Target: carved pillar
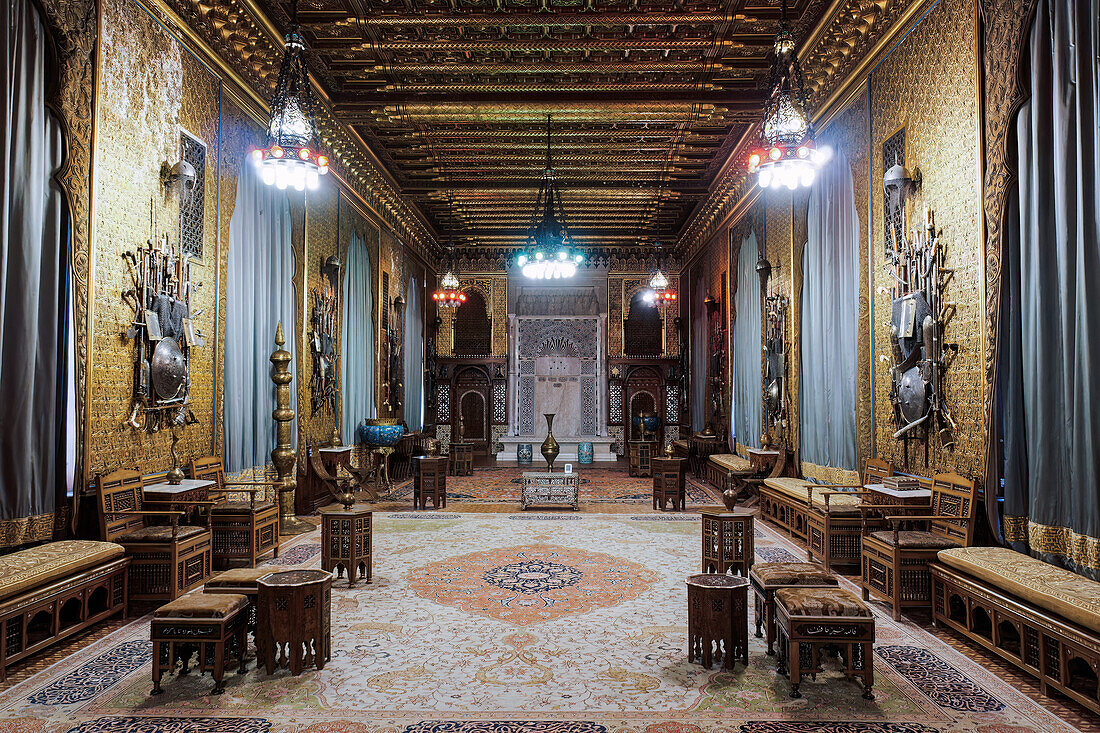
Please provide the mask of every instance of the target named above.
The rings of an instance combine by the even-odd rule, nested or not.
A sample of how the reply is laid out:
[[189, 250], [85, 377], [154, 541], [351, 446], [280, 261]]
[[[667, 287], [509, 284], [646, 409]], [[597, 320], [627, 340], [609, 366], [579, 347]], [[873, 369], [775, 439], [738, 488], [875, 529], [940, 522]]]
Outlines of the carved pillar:
[[515, 314], [508, 314], [508, 345], [507, 349], [508, 357], [508, 390], [507, 399], [508, 411], [507, 420], [509, 436], [514, 436], [518, 434], [518, 416], [519, 412], [518, 395], [518, 354], [517, 321]]
[[270, 455], [278, 475], [278, 496], [280, 508], [280, 535], [300, 534], [314, 529], [313, 525], [298, 519], [294, 511], [296, 483], [294, 471], [295, 453], [292, 444], [292, 424], [296, 414], [290, 407], [290, 385], [293, 378], [289, 366], [292, 356], [284, 347], [285, 341], [281, 320], [278, 325], [275, 338], [276, 348], [270, 357], [273, 368], [272, 380], [276, 386], [276, 407], [271, 416], [276, 421], [277, 445]]

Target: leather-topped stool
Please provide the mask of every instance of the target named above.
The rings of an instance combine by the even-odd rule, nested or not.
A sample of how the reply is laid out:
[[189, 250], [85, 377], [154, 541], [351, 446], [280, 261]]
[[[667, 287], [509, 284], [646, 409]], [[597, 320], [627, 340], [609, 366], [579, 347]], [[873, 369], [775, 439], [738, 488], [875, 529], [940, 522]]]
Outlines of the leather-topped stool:
[[786, 587], [775, 590], [775, 607], [778, 644], [778, 672], [789, 677], [791, 685], [790, 698], [802, 697], [799, 688], [802, 676], [809, 673], [814, 679], [821, 666], [822, 652], [827, 646], [838, 650], [846, 677], [862, 679], [864, 699], [873, 699], [873, 644], [875, 637], [875, 620], [870, 608], [855, 594], [840, 588], [820, 587]]
[[752, 567], [748, 575], [754, 594], [756, 637], [760, 639], [762, 625], [766, 631], [767, 655], [774, 655], [775, 625], [775, 615], [774, 594], [778, 588], [793, 586], [816, 587], [837, 587], [838, 583], [837, 577], [819, 564], [806, 562], [781, 562], [777, 563], [756, 563]]
[[255, 637], [256, 619], [256, 603], [258, 594], [257, 581], [267, 574], [286, 571], [292, 568], [267, 565], [262, 566], [235, 568], [221, 572], [206, 582], [203, 589], [203, 594], [236, 594], [245, 596], [249, 602], [248, 613], [248, 629]]
[[194, 652], [198, 651], [198, 666], [201, 672], [211, 671], [215, 683], [213, 694], [221, 694], [224, 690], [223, 679], [226, 657], [235, 653], [239, 662], [238, 673], [242, 674], [247, 670], [245, 661], [248, 599], [240, 594], [202, 594], [183, 596], [157, 609], [154, 613], [150, 628], [150, 637], [153, 644], [152, 695], [162, 694], [161, 681], [164, 672], [173, 673], [178, 662], [181, 666], [180, 675], [188, 674], [190, 658]]

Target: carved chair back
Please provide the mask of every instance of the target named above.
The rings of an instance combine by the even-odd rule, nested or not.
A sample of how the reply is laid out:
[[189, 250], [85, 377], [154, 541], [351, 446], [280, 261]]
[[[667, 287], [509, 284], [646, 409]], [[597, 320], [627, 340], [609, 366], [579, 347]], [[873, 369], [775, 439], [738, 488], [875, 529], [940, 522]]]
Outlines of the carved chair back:
[[222, 502], [226, 501], [224, 467], [222, 458], [214, 456], [193, 459], [188, 467], [191, 478], [217, 482], [217, 489], [208, 492], [209, 499], [213, 501]]
[[930, 516], [952, 517], [952, 519], [939, 519], [930, 521], [930, 529], [932, 533], [955, 541], [964, 546], [970, 546], [973, 542], [976, 513], [976, 485], [973, 480], [954, 474], [938, 474], [933, 477]]
[[881, 484], [885, 478], [891, 476], [894, 472], [892, 464], [887, 461], [877, 458], [868, 458], [865, 464], [864, 479], [863, 483], [866, 485]]
[[128, 511], [141, 511], [143, 507], [143, 496], [144, 482], [140, 473], [130, 470], [118, 470], [108, 474], [98, 476], [96, 482], [101, 537], [105, 541], [110, 542], [127, 533], [143, 527], [145, 522], [144, 517], [139, 515], [118, 515], [113, 512]]

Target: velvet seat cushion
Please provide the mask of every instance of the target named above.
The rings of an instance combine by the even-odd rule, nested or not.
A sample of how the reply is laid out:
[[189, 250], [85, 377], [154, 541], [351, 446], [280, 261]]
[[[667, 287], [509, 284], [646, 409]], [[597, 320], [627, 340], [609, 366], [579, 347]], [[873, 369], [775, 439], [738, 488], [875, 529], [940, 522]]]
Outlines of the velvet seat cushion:
[[839, 588], [825, 587], [786, 587], [775, 590], [775, 602], [785, 608], [789, 616], [872, 617], [871, 610], [856, 594]]
[[[902, 549], [925, 550], [942, 550], [959, 547], [958, 543], [948, 538], [926, 531], [898, 531], [898, 546]], [[871, 532], [871, 537], [890, 546], [894, 546], [894, 532], [886, 530]]]
[[64, 540], [50, 543], [0, 556], [0, 602], [23, 592], [79, 573], [123, 556], [126, 550], [120, 545], [110, 542], [83, 540]]
[[836, 586], [838, 582], [836, 577], [822, 566], [815, 563], [803, 562], [777, 562], [773, 563], [755, 563], [750, 570], [750, 575], [755, 576], [763, 586], [790, 586], [797, 585], [816, 586], [827, 585]]
[[[159, 525], [138, 528], [116, 538], [120, 543], [139, 542], [164, 542], [172, 540], [172, 527], [168, 525]], [[205, 527], [186, 525], [178, 526], [177, 540], [183, 540], [207, 531]]]
[[215, 594], [193, 593], [176, 599], [158, 608], [154, 613], [154, 618], [181, 618], [214, 619], [226, 618], [248, 605], [248, 600], [246, 596], [238, 594]]
[[1095, 632], [1100, 632], [1100, 583], [1007, 548], [999, 547], [966, 547], [945, 550], [938, 553], [939, 561], [955, 569], [963, 571], [1001, 590]]
[[746, 459], [735, 454], [713, 454], [707, 459], [725, 470], [741, 472], [748, 472], [752, 470], [750, 462]]
[[[252, 506], [249, 500], [240, 500], [236, 501], [227, 501], [213, 506], [212, 510], [214, 514], [227, 513], [247, 513], [252, 511]], [[259, 512], [273, 507], [275, 503], [271, 502], [257, 500], [255, 504], [255, 510]]]
[[269, 574], [289, 570], [290, 568], [266, 565], [253, 568], [245, 567], [229, 569], [213, 577], [205, 583], [205, 588], [215, 588], [228, 587], [232, 588], [243, 587], [255, 587], [258, 579]]
[[[764, 480], [764, 485], [804, 504], [807, 502], [807, 487], [812, 488], [812, 499], [814, 508], [824, 511], [826, 506], [824, 492], [834, 490], [829, 487], [801, 479], [786, 477], [768, 478]], [[829, 509], [831, 514], [859, 514], [859, 505], [863, 502], [860, 496], [854, 495], [833, 494], [829, 499]]]

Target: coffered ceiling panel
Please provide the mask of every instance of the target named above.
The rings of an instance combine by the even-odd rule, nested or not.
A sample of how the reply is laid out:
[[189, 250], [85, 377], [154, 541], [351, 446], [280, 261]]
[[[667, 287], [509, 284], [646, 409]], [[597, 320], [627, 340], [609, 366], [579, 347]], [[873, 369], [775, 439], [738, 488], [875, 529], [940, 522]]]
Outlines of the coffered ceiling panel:
[[[311, 70], [329, 95], [337, 115], [358, 132], [393, 175], [404, 194], [424, 212], [444, 240], [452, 230], [458, 246], [511, 247], [523, 244], [544, 164], [546, 115], [550, 113], [553, 161], [561, 185], [568, 224], [579, 244], [627, 248], [651, 242], [659, 227], [666, 240], [680, 231], [732, 148], [760, 113], [767, 73], [767, 56], [779, 23], [779, 4], [748, 0], [298, 0], [298, 15], [310, 52]], [[802, 38], [825, 11], [826, 0], [791, 0], [788, 14]], [[288, 28], [295, 4], [281, 0], [260, 0], [258, 4], [280, 28]]]

